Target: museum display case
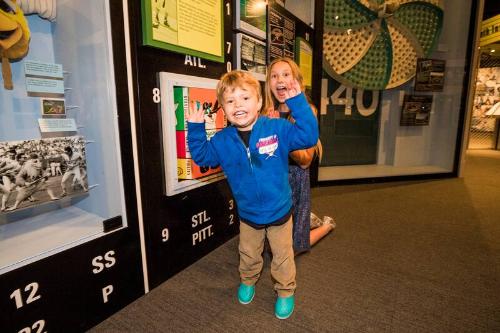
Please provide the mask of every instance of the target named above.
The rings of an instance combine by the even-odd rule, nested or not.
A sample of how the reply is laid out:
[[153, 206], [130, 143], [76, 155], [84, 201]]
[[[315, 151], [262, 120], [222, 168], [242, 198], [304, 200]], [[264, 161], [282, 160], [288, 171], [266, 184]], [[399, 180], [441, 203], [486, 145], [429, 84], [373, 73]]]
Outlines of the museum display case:
[[123, 9], [120, 2], [59, 0], [14, 1], [2, 0], [0, 4], [1, 24], [2, 83], [0, 89], [0, 277], [1, 307], [0, 326], [4, 332], [81, 331], [144, 293], [134, 185], [127, 90], [122, 88], [126, 73], [114, 71], [116, 67], [123, 68]]
[[323, 21], [323, 81], [321, 95], [320, 124], [324, 155], [319, 167], [318, 180], [326, 183], [331, 180], [387, 179], [408, 176], [452, 176], [457, 174], [466, 106], [472, 41], [475, 24], [476, 5], [474, 1], [465, 1], [458, 7], [450, 0], [412, 1], [377, 1], [326, 0], [321, 14]]
[[[0, 158], [3, 166], [0, 170], [2, 178], [2, 210], [0, 214], [0, 253], [0, 273], [103, 235], [106, 221], [114, 219], [124, 228], [127, 224], [127, 215], [125, 211], [123, 181], [121, 168], [113, 62], [109, 31], [105, 5], [89, 6], [82, 14], [75, 2], [60, 1], [53, 18], [46, 19], [35, 13], [25, 16], [31, 37], [28, 50], [22, 59], [11, 63], [13, 90], [1, 88], [0, 137]], [[23, 173], [31, 173], [22, 185], [20, 179]]]

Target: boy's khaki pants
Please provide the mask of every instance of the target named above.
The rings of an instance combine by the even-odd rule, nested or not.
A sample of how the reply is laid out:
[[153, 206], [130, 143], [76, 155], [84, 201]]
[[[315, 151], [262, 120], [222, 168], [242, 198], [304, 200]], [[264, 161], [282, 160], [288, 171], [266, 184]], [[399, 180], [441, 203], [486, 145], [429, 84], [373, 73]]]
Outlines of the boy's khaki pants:
[[274, 287], [279, 297], [287, 297], [293, 295], [296, 287], [296, 280], [295, 282], [296, 271], [293, 248], [292, 233], [293, 228], [292, 217], [285, 224], [277, 226], [273, 226], [262, 229], [256, 229], [242, 222], [240, 224], [240, 237], [239, 246], [240, 262], [239, 269], [241, 282], [247, 285], [255, 285], [261, 273], [263, 265], [263, 258], [262, 254], [264, 246], [264, 242], [267, 234], [273, 257], [271, 264], [271, 274], [275, 281]]

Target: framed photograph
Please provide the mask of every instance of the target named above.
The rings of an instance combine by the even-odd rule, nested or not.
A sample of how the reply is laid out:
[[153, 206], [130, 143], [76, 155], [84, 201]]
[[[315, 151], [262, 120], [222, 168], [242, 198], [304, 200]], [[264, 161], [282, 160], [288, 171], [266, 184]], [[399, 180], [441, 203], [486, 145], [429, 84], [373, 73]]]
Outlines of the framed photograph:
[[65, 99], [55, 98], [41, 98], [41, 108], [42, 116], [65, 116], [66, 114]]
[[143, 44], [179, 53], [191, 55], [217, 62], [224, 62], [223, 11], [223, 5], [222, 0], [201, 1], [191, 0], [142, 0], [142, 16]]
[[0, 175], [1, 214], [7, 214], [19, 210], [52, 202], [56, 202], [65, 197], [71, 197], [88, 193], [87, 169], [84, 137], [79, 136], [72, 136], [33, 140], [0, 142]]
[[405, 95], [403, 105], [400, 121], [400, 126], [420, 126], [429, 125], [430, 116], [432, 107], [433, 99], [433, 95]]
[[236, 29], [251, 35], [257, 38], [264, 40], [266, 39], [266, 26], [267, 22], [266, 9], [266, 1], [260, 0], [241, 0], [236, 2]]
[[205, 126], [208, 139], [227, 125], [227, 120], [222, 109], [217, 102], [216, 93], [216, 87], [218, 80], [164, 72], [159, 72], [161, 102], [163, 155], [164, 173], [164, 189], [167, 196], [175, 195], [225, 178], [220, 167], [214, 168], [197, 165], [191, 158], [187, 142], [187, 114], [190, 101], [194, 101], [198, 106], [203, 106], [205, 113]]
[[238, 33], [236, 36], [236, 63], [237, 69], [243, 70], [252, 73], [254, 77], [260, 81], [266, 81], [266, 43], [242, 33]]
[[439, 92], [443, 91], [445, 75], [445, 60], [434, 59], [418, 58], [417, 63], [415, 79], [415, 91], [426, 91]]

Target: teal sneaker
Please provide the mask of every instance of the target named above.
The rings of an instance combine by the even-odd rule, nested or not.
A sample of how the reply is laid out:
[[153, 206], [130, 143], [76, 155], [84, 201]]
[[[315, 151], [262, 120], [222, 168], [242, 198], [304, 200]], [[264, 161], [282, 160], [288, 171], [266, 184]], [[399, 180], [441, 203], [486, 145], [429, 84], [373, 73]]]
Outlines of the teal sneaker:
[[253, 300], [255, 293], [255, 286], [253, 285], [249, 286], [242, 283], [239, 285], [238, 292], [238, 301], [242, 304], [249, 304]]
[[279, 319], [285, 319], [289, 318], [292, 314], [294, 310], [294, 295], [287, 297], [278, 297], [275, 304], [275, 316]]

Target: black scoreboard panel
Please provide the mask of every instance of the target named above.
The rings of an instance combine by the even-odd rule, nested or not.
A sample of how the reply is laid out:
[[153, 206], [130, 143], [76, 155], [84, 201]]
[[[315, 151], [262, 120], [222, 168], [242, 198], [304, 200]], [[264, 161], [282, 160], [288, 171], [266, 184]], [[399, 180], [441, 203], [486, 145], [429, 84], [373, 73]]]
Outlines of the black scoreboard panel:
[[141, 1], [129, 1], [129, 18], [131, 33], [131, 49], [133, 68], [133, 79], [136, 88], [134, 92], [136, 113], [140, 165], [143, 219], [144, 223], [149, 283], [151, 289], [225, 242], [238, 233], [238, 221], [235, 204], [226, 180], [222, 179], [207, 185], [171, 196], [165, 195], [165, 184], [163, 146], [162, 126], [168, 126], [172, 124], [162, 124], [161, 101], [155, 98], [155, 93], [161, 88], [159, 82], [159, 73], [166, 72], [212, 79], [216, 79], [233, 67], [232, 50], [232, 13], [234, 9], [231, 1], [225, 0], [222, 4], [224, 47], [224, 62], [211, 61], [204, 58], [144, 45], [143, 40], [143, 25], [141, 21]]
[[81, 332], [95, 325], [134, 300], [144, 294], [140, 252], [135, 236], [131, 234], [130, 229], [122, 229], [115, 232], [6, 273], [0, 276], [0, 326], [3, 332]]
[[[144, 34], [145, 25], [141, 20], [142, 3], [138, 1], [129, 2], [129, 18], [131, 33], [131, 50], [133, 67], [133, 81], [137, 84], [134, 92], [136, 111], [141, 180], [142, 206], [145, 233], [149, 284], [153, 288], [173, 275], [208, 253], [238, 233], [239, 223], [235, 203], [228, 185], [224, 179], [174, 195], [165, 196], [165, 184], [164, 163], [173, 163], [163, 156], [165, 142], [162, 133], [162, 126], [172, 126], [172, 124], [162, 124], [162, 102], [158, 97], [158, 91], [163, 89], [160, 85], [160, 73], [171, 73], [218, 80], [222, 74], [236, 68], [236, 34], [242, 32], [238, 27], [236, 14], [241, 13], [240, 2], [225, 0], [222, 3], [224, 61], [220, 62], [146, 45]], [[279, 6], [272, 4], [277, 12], [287, 16], [289, 21], [293, 21], [295, 36], [307, 40], [314, 49], [313, 29]], [[263, 43], [269, 38], [265, 35]]]

